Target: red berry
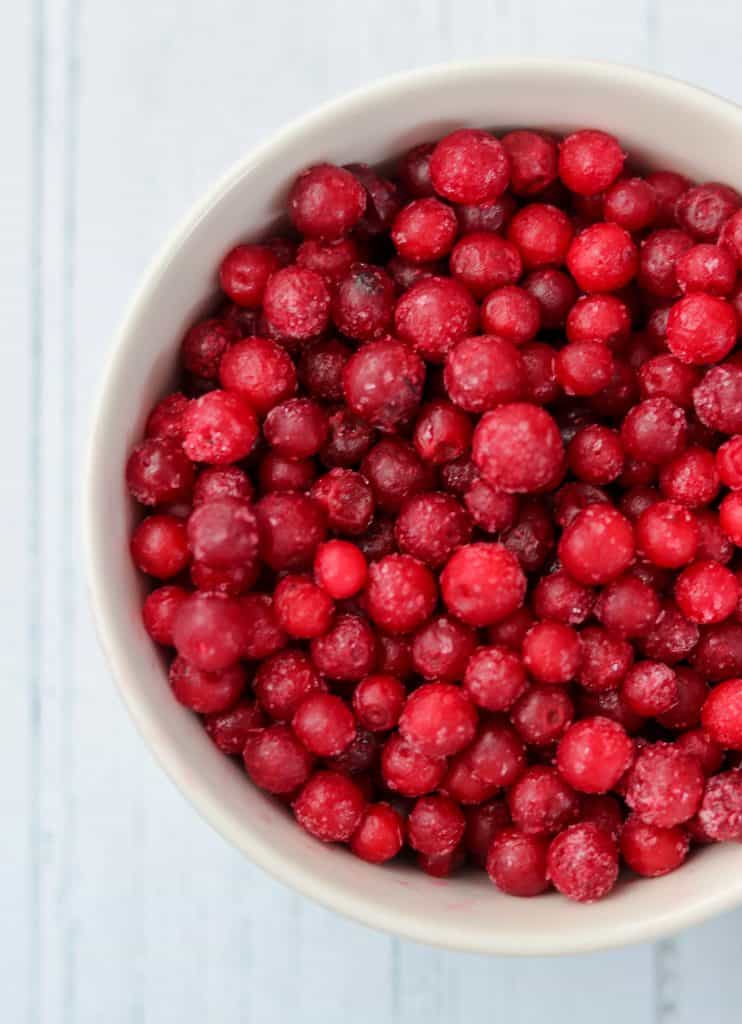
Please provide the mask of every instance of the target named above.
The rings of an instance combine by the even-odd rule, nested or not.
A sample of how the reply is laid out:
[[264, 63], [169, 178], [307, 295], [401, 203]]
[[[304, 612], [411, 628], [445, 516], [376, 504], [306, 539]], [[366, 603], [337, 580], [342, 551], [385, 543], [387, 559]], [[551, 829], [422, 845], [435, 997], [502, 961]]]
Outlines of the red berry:
[[490, 847], [495, 836], [510, 824], [510, 817], [504, 800], [497, 799], [466, 809], [466, 827], [464, 837], [464, 843], [467, 850], [477, 864], [484, 867]]
[[408, 633], [419, 627], [430, 615], [437, 600], [437, 588], [432, 574], [421, 562], [409, 555], [388, 555], [370, 566], [365, 594], [366, 608], [371, 619], [381, 628], [391, 633]]
[[692, 293], [679, 300], [670, 311], [667, 327], [667, 345], [671, 352], [684, 362], [699, 365], [717, 362], [725, 357], [735, 345], [737, 334], [737, 319], [733, 307], [725, 300], [706, 293]]
[[489, 711], [506, 711], [525, 690], [527, 681], [523, 662], [518, 655], [504, 647], [478, 647], [471, 655], [466, 666], [463, 681], [463, 689], [474, 704]]
[[552, 683], [566, 683], [575, 676], [580, 662], [580, 647], [578, 633], [565, 623], [542, 621], [533, 625], [524, 638], [523, 655], [524, 664], [529, 673], [541, 682]]
[[[564, 451], [558, 428], [551, 416], [538, 406], [527, 403], [512, 403], [486, 413], [475, 429], [473, 441], [473, 458], [483, 476], [495, 486], [507, 492], [533, 492], [545, 487], [560, 473], [564, 457]], [[528, 459], [523, 458], [524, 451], [528, 451]]]
[[570, 724], [574, 716], [574, 704], [564, 686], [555, 686], [533, 685], [514, 703], [509, 715], [522, 740], [531, 747], [546, 747], [559, 739]]
[[729, 617], [736, 608], [739, 595], [739, 586], [733, 573], [715, 561], [698, 561], [680, 574], [675, 584], [675, 598], [682, 613], [691, 621], [706, 624], [720, 622]]
[[590, 506], [580, 511], [564, 530], [558, 549], [560, 558], [565, 570], [579, 582], [588, 585], [607, 583], [621, 575], [631, 563], [634, 557], [634, 539], [631, 523], [612, 506], [600, 504]]
[[254, 491], [252, 483], [245, 471], [236, 466], [206, 467], [200, 473], [197, 479], [193, 490], [192, 501], [194, 509], [204, 503], [225, 498], [237, 498], [249, 501], [253, 498]]
[[242, 459], [250, 452], [258, 435], [257, 419], [252, 409], [240, 395], [229, 391], [214, 390], [192, 401], [183, 417], [184, 434], [183, 449], [190, 460], [221, 465]]
[[714, 688], [705, 701], [702, 711], [703, 728], [711, 739], [723, 747], [742, 751], [742, 679], [734, 678], [721, 683]]
[[381, 771], [384, 782], [388, 789], [407, 797], [417, 797], [429, 792], [439, 785], [445, 773], [446, 765], [445, 759], [429, 757], [414, 747], [398, 733], [393, 733], [387, 741], [382, 751], [381, 760]]
[[388, 339], [371, 342], [359, 349], [348, 361], [343, 372], [343, 384], [346, 401], [351, 410], [372, 425], [387, 431], [392, 431], [409, 422], [415, 414], [420, 403], [425, 376], [425, 368], [421, 359], [399, 342]]
[[218, 672], [229, 667], [239, 660], [244, 650], [244, 635], [240, 603], [234, 598], [212, 593], [196, 593], [189, 596], [179, 609], [173, 623], [173, 641], [179, 655], [198, 668], [210, 673]]
[[264, 415], [277, 404], [291, 397], [296, 389], [296, 371], [289, 355], [281, 346], [266, 338], [251, 337], [235, 343], [225, 354], [220, 363], [219, 378], [223, 387], [242, 396], [259, 415]]
[[467, 337], [458, 342], [448, 354], [444, 372], [444, 384], [451, 401], [467, 412], [481, 413], [507, 402], [511, 402], [522, 397], [526, 386], [525, 369], [521, 355], [512, 343], [502, 338], [486, 336]]
[[355, 263], [336, 283], [332, 300], [331, 313], [334, 324], [345, 335], [363, 342], [377, 337], [385, 331], [391, 322], [394, 302], [394, 283], [382, 269], [366, 263]]
[[265, 723], [264, 716], [255, 702], [245, 699], [230, 709], [206, 715], [204, 722], [205, 730], [219, 749], [224, 753], [232, 755], [241, 755], [252, 732], [263, 727]]
[[274, 794], [292, 793], [308, 779], [314, 759], [303, 747], [288, 725], [272, 725], [265, 729], [258, 729], [250, 734], [245, 745], [244, 757], [246, 770], [252, 779], [261, 789]]
[[371, 732], [391, 730], [397, 723], [406, 699], [406, 691], [399, 679], [391, 675], [378, 674], [368, 676], [359, 682], [353, 693], [353, 708], [360, 724]]
[[324, 842], [348, 842], [360, 823], [365, 805], [365, 799], [359, 787], [345, 775], [330, 771], [321, 771], [315, 773], [304, 786], [293, 806], [296, 819], [310, 834]]
[[619, 225], [630, 232], [640, 231], [652, 225], [656, 218], [658, 203], [655, 191], [650, 182], [638, 177], [621, 179], [607, 190], [603, 204], [603, 212], [605, 220]]
[[448, 462], [461, 456], [469, 449], [472, 433], [470, 417], [450, 403], [439, 400], [423, 407], [415, 423], [413, 441], [420, 458], [431, 463], [440, 464]]
[[465, 234], [456, 244], [452, 250], [449, 262], [451, 275], [467, 288], [476, 298], [481, 299], [497, 288], [515, 284], [522, 274], [523, 265], [521, 254], [511, 238], [509, 242], [490, 231], [478, 231]]
[[726, 249], [710, 244], [699, 244], [686, 251], [678, 260], [676, 266], [677, 279], [681, 290], [684, 294], [696, 292], [700, 292], [722, 297], [730, 294], [736, 281], [737, 269], [734, 258]]
[[219, 269], [219, 277], [222, 290], [239, 306], [257, 309], [261, 304], [267, 281], [271, 274], [278, 270], [281, 264], [276, 256], [267, 246], [246, 244], [237, 246], [228, 252], [223, 259]]
[[569, 312], [578, 297], [577, 289], [571, 277], [559, 270], [550, 268], [533, 270], [522, 282], [522, 288], [538, 302], [542, 327], [549, 330], [562, 328], [565, 323]]
[[430, 856], [438, 856], [453, 852], [462, 839], [466, 823], [463, 813], [455, 802], [444, 794], [420, 796], [411, 812], [407, 824], [408, 838], [411, 846], [420, 853]]
[[324, 279], [314, 271], [296, 266], [288, 266], [279, 270], [270, 277], [265, 289], [263, 301], [264, 313], [271, 328], [290, 339], [303, 340], [319, 335], [327, 325], [329, 317], [330, 295]]
[[395, 309], [394, 320], [397, 336], [430, 362], [443, 363], [446, 355], [459, 339], [474, 332], [478, 323], [478, 309], [476, 303], [466, 288], [455, 279], [442, 277], [434, 277], [416, 282], [400, 299]]
[[333, 610], [333, 603], [330, 597], [318, 586], [306, 577], [288, 575], [278, 583], [274, 593], [274, 609], [279, 626], [289, 635], [301, 639], [308, 639], [324, 634], [329, 627]]
[[192, 489], [194, 476], [192, 464], [179, 445], [174, 441], [166, 438], [150, 437], [136, 445], [130, 454], [126, 467], [126, 484], [129, 491], [136, 500], [142, 504], [152, 506], [176, 502], [188, 497]]
[[598, 223], [588, 227], [573, 239], [566, 258], [570, 272], [582, 290], [588, 292], [611, 292], [621, 289], [636, 275], [639, 263], [638, 251], [629, 233], [616, 224]]
[[262, 661], [257, 670], [253, 683], [253, 688], [259, 704], [270, 717], [278, 721], [289, 721], [306, 695], [321, 688], [322, 684], [310, 661], [303, 652], [296, 650], [284, 650], [276, 653]]
[[[533, 203], [525, 206], [515, 214], [508, 227], [508, 240], [518, 248], [525, 270], [549, 266], [559, 266], [564, 263], [574, 232], [573, 227], [567, 215], [557, 207], [541, 203]], [[513, 281], [500, 283], [515, 283], [519, 273]]]
[[173, 631], [175, 619], [180, 608], [187, 598], [189, 593], [183, 588], [173, 585], [167, 585], [156, 589], [147, 595], [142, 606], [142, 616], [144, 627], [152, 639], [165, 646], [174, 646]]
[[398, 516], [394, 533], [400, 551], [413, 556], [432, 568], [438, 568], [443, 565], [458, 546], [467, 542], [471, 535], [471, 524], [468, 516], [462, 506], [453, 496], [435, 492], [415, 495], [406, 500]]
[[432, 759], [448, 756], [464, 748], [474, 738], [477, 722], [477, 712], [458, 686], [442, 683], [430, 683], [422, 686], [413, 692], [408, 698], [399, 721], [400, 734], [416, 749]]
[[236, 338], [233, 329], [218, 319], [210, 319], [195, 324], [185, 335], [181, 348], [181, 359], [186, 370], [199, 377], [214, 381], [218, 377], [220, 361]]
[[689, 188], [677, 198], [674, 210], [676, 219], [682, 228], [700, 240], [715, 240], [718, 236], [723, 224], [733, 215], [740, 205], [740, 198], [736, 191], [728, 186], [714, 182], [709, 182]]
[[207, 671], [181, 657], [176, 657], [170, 666], [169, 681], [174, 695], [179, 702], [195, 712], [206, 714], [224, 711], [236, 704], [245, 688], [246, 678], [244, 668], [236, 663], [215, 671]]
[[314, 271], [322, 276], [329, 287], [335, 286], [341, 278], [345, 276], [352, 265], [359, 260], [359, 248], [357, 243], [353, 238], [345, 237], [330, 241], [324, 241], [313, 239], [306, 239], [299, 247], [296, 254], [296, 263], [301, 267]]
[[542, 133], [524, 130], [518, 130], [506, 134], [501, 141], [510, 159], [510, 188], [516, 196], [530, 196], [542, 192], [556, 180], [558, 152], [556, 143], [549, 137]]
[[742, 489], [742, 436], [738, 435], [721, 445], [716, 454], [716, 468], [722, 483], [736, 491]]
[[571, 191], [584, 196], [592, 196], [607, 189], [618, 177], [621, 172], [625, 157], [617, 140], [612, 136], [604, 132], [595, 130], [582, 130], [567, 136], [559, 147], [558, 169], [560, 178]]
[[325, 510], [329, 528], [337, 532], [350, 535], [360, 535], [367, 529], [372, 520], [374, 505], [372, 492], [366, 480], [358, 473], [351, 470], [333, 469], [327, 474], [318, 479], [312, 488], [311, 495]]
[[398, 512], [407, 499], [433, 486], [433, 477], [429, 467], [424, 464], [411, 445], [396, 437], [382, 440], [369, 451], [361, 464], [361, 472], [370, 483], [374, 497], [381, 510], [390, 513]]
[[548, 889], [547, 868], [548, 839], [543, 836], [526, 834], [515, 828], [504, 828], [495, 835], [486, 858], [486, 870], [493, 883], [503, 892], [516, 897], [530, 897], [538, 895]]
[[416, 672], [425, 679], [434, 679], [446, 682], [454, 682], [462, 680], [470, 657], [476, 646], [476, 635], [473, 629], [448, 616], [442, 615], [431, 619], [417, 630], [414, 636], [412, 647], [413, 666]]
[[446, 136], [437, 143], [430, 158], [430, 176], [435, 191], [447, 199], [456, 203], [481, 204], [496, 200], [505, 190], [509, 182], [510, 162], [507, 152], [501, 142], [488, 132], [472, 129], [461, 129]]
[[326, 515], [321, 505], [310, 497], [298, 492], [269, 492], [254, 506], [258, 522], [260, 556], [273, 570], [303, 570], [311, 566], [318, 545], [324, 540], [326, 531]]
[[466, 545], [458, 549], [449, 560], [440, 579], [443, 600], [450, 612], [470, 625], [479, 627], [492, 624], [507, 616], [522, 604], [526, 585], [525, 577], [514, 556], [501, 545], [479, 543]]
[[330, 240], [341, 237], [355, 226], [365, 211], [367, 199], [365, 190], [353, 174], [343, 168], [326, 163], [315, 165], [302, 172], [293, 184], [288, 200], [288, 208], [293, 224], [301, 234], [310, 237]]
[[508, 792], [508, 804], [514, 824], [525, 833], [529, 835], [552, 834], [558, 832], [577, 819], [579, 812], [579, 799], [576, 793], [561, 777], [555, 768], [544, 766], [533, 766], [526, 770]]
[[695, 814], [700, 804], [705, 780], [698, 760], [685, 754], [671, 744], [656, 743], [645, 747], [639, 753], [629, 773], [626, 801], [640, 819], [648, 824], [666, 828], [672, 827], [688, 820]]
[[521, 345], [535, 338], [541, 324], [541, 308], [538, 298], [521, 287], [514, 285], [506, 285], [489, 293], [482, 304], [480, 313], [482, 329], [489, 335], [497, 336], [516, 345]]
[[736, 769], [713, 776], [708, 780], [698, 812], [698, 822], [705, 836], [714, 841], [738, 840], [742, 835], [742, 772]]
[[376, 658], [376, 638], [374, 632], [365, 620], [355, 615], [346, 614], [337, 616], [330, 628], [325, 634], [312, 640], [310, 646], [310, 654], [312, 662], [318, 672], [330, 678], [343, 682], [357, 682], [373, 670]]
[[654, 624], [660, 612], [660, 601], [654, 589], [648, 584], [632, 575], [624, 575], [606, 585], [597, 600], [594, 609], [595, 616], [610, 632], [630, 638], [643, 637]]
[[615, 843], [605, 830], [592, 822], [580, 822], [564, 830], [551, 843], [548, 850], [547, 869], [548, 877], [558, 891], [568, 898], [580, 902], [592, 902], [602, 898], [614, 887], [618, 874], [618, 851]]
[[350, 840], [350, 848], [355, 855], [369, 863], [380, 864], [392, 859], [399, 851], [403, 844], [403, 824], [400, 814], [386, 803], [369, 804], [364, 811], [360, 822]]
[[704, 425], [714, 430], [730, 435], [742, 432], [742, 367], [730, 364], [725, 364], [720, 366], [714, 366], [705, 373], [703, 379], [693, 392], [693, 404], [697, 416]]
[[292, 719], [292, 727], [301, 743], [313, 754], [323, 757], [335, 756], [343, 752], [350, 744], [355, 736], [356, 729], [354, 716], [341, 698], [328, 693], [317, 691], [306, 695], [297, 708]]
[[485, 783], [504, 788], [511, 786], [520, 778], [526, 768], [526, 752], [523, 742], [513, 727], [498, 717], [494, 716], [480, 728], [475, 739], [463, 753], [473, 773]]
[[435, 198], [422, 198], [415, 200], [403, 207], [397, 214], [392, 225], [390, 235], [396, 249], [402, 257], [415, 263], [430, 262], [440, 259], [450, 251], [458, 230], [458, 222], [452, 208]]
[[668, 666], [660, 662], [641, 661], [636, 663], [630, 668], [621, 685], [621, 693], [629, 708], [643, 717], [654, 717], [669, 712], [679, 703], [679, 687], [675, 672]]
[[330, 540], [319, 546], [315, 555], [314, 566], [315, 579], [331, 598], [338, 600], [349, 597], [359, 592], [366, 581], [367, 567], [363, 554], [357, 546], [347, 541], [339, 540]]
[[595, 602], [595, 595], [590, 589], [574, 580], [560, 569], [539, 578], [531, 596], [534, 611], [540, 619], [551, 619], [571, 625], [581, 624], [590, 616]]
[[608, 386], [612, 379], [614, 364], [611, 352], [606, 345], [599, 341], [587, 341], [571, 342], [557, 353], [555, 361], [555, 371], [557, 380], [567, 395], [588, 396], [596, 394]]
[[607, 427], [596, 425], [590, 425], [578, 431], [569, 443], [567, 450], [567, 458], [571, 471], [581, 480], [592, 485], [604, 485], [612, 482], [620, 476], [624, 462], [624, 453], [622, 441], [618, 432]]
[[275, 653], [286, 645], [287, 638], [277, 623], [270, 596], [253, 592], [243, 597], [240, 603], [243, 619], [244, 657], [254, 660], [261, 660]]
[[170, 579], [182, 572], [189, 560], [189, 552], [185, 526], [181, 519], [172, 515], [156, 514], [148, 517], [139, 524], [132, 535], [130, 546], [133, 561], [141, 571], [160, 579]]

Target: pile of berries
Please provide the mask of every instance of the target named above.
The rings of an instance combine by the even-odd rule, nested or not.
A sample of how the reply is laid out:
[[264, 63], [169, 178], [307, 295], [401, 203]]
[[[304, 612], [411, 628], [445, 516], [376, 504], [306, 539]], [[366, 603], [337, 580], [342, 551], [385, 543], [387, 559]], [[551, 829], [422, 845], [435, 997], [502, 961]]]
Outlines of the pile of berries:
[[614, 137], [597, 130], [581, 130], [559, 141], [537, 131], [489, 132], [464, 128], [403, 154], [391, 178], [364, 164], [311, 166], [292, 184], [285, 235], [234, 247], [220, 265], [221, 304], [181, 340], [182, 385], [155, 405], [125, 470], [129, 491], [148, 510], [130, 539], [135, 565], [159, 582], [143, 602], [144, 626], [155, 641], [174, 651], [168, 676], [175, 698], [199, 715], [217, 748], [241, 760], [252, 782], [290, 807], [299, 825], [322, 841], [344, 843], [361, 859], [381, 864], [406, 849], [425, 872], [445, 877], [467, 860], [482, 867], [504, 893], [531, 897], [553, 886], [572, 900], [595, 901], [612, 890], [621, 862], [640, 875], [659, 876], [680, 866], [693, 845], [742, 838], [742, 559], [742, 349], [742, 207], [738, 193], [721, 183], [694, 184], [672, 171], [637, 174]]

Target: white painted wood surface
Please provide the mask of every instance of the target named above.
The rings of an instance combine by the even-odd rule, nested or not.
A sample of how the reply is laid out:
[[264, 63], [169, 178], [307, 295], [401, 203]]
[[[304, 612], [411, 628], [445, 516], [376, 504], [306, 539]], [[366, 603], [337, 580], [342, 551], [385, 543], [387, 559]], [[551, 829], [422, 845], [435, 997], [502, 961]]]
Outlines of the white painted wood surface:
[[739, 49], [742, 13], [738, 0], [623, 0], [622, 4], [577, 0], [568, 5], [542, 0], [380, 0], [364, 4], [319, 0], [303, 5], [287, 0], [25, 0], [4, 4], [0, 42], [0, 108], [5, 139], [0, 210], [0, 287], [4, 379], [1, 531], [6, 582], [2, 592], [3, 723], [0, 750], [0, 922], [0, 1019], [9, 1024], [199, 1024], [207, 1020], [281, 1024], [411, 1022], [463, 1024], [477, 1019], [620, 1024], [732, 1024], [740, 1019], [740, 912], [658, 945], [562, 961], [510, 961], [446, 954], [375, 934], [311, 905], [252, 868], [195, 816], [152, 761], [115, 695], [91, 628], [81, 576], [78, 536], [79, 458], [97, 377], [114, 327], [144, 265], [165, 233], [208, 183], [250, 145], [287, 119], [344, 90], [393, 71], [455, 58], [523, 53], [600, 57], [655, 67], [742, 101]]

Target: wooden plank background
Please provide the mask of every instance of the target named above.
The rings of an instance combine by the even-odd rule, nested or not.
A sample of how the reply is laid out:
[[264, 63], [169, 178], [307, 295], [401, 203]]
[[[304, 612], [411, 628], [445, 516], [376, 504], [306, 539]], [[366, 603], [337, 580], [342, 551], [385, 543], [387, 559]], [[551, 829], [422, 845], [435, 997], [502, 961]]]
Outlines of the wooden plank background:
[[0, 109], [5, 138], [0, 216], [0, 297], [4, 375], [1, 531], [6, 584], [2, 591], [3, 726], [0, 759], [0, 911], [0, 1015], [9, 1024], [201, 1024], [204, 1020], [290, 1024], [467, 1023], [477, 1019], [615, 1024], [697, 1024], [701, 1019], [730, 1024], [740, 1020], [740, 912], [658, 945], [560, 961], [513, 961], [447, 954], [373, 933], [309, 904], [256, 871], [200, 821], [152, 761], [118, 701], [93, 635], [81, 575], [78, 534], [79, 461], [97, 378], [114, 327], [144, 265], [165, 233], [222, 168], [285, 120], [345, 90], [394, 71], [449, 59], [526, 53], [603, 57], [664, 70], [741, 101], [739, 50], [742, 10], [737, 0], [625, 0], [620, 4], [578, 0], [566, 5], [547, 0], [376, 0], [369, 4], [319, 0], [302, 5], [285, 0], [24, 0], [4, 5], [0, 38]]

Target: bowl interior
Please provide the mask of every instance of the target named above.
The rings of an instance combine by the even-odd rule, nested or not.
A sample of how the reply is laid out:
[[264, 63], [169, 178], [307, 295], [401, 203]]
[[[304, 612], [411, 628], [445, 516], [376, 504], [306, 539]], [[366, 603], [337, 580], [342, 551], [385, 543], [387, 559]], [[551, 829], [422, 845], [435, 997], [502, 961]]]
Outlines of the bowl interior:
[[189, 217], [153, 264], [121, 330], [104, 383], [93, 428], [88, 469], [85, 524], [90, 588], [101, 637], [129, 710], [164, 767], [196, 807], [219, 831], [265, 869], [318, 901], [369, 924], [428, 942], [471, 951], [526, 954], [573, 952], [647, 939], [697, 921], [742, 899], [742, 846], [730, 844], [701, 851], [678, 873], [650, 882], [622, 882], [609, 898], [593, 906], [576, 906], [555, 895], [522, 901], [498, 894], [482, 872], [441, 882], [403, 866], [370, 867], [340, 849], [322, 846], [298, 829], [285, 811], [256, 790], [241, 771], [215, 749], [195, 718], [171, 697], [161, 659], [140, 624], [141, 583], [128, 558], [128, 537], [134, 513], [123, 484], [124, 467], [129, 448], [140, 437], [147, 411], [170, 383], [182, 331], [216, 294], [215, 270], [223, 253], [240, 240], [256, 239], [279, 218], [287, 188], [297, 171], [318, 160], [382, 163], [410, 146], [458, 126], [537, 127], [559, 131], [592, 125], [616, 133], [634, 158], [651, 166], [673, 168], [699, 180], [718, 179], [742, 188], [742, 114], [738, 108], [691, 87], [630, 69], [586, 63], [518, 60], [430, 69], [386, 81], [329, 106], [295, 124], [243, 160]]

